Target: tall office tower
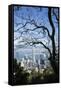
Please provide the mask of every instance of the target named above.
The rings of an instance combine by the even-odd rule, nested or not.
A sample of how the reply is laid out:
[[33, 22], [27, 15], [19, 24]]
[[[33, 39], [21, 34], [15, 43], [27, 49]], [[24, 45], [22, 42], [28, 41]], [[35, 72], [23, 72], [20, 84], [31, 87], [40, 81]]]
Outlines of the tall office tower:
[[35, 64], [35, 48], [36, 47], [32, 46], [32, 59]]
[[42, 57], [44, 57], [41, 53], [40, 57], [40, 61], [41, 69], [43, 69], [45, 65], [44, 58]]

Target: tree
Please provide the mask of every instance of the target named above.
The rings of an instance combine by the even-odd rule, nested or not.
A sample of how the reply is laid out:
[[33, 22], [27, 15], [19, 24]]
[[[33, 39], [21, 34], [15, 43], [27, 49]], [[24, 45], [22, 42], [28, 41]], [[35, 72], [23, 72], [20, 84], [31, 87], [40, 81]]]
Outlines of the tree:
[[[26, 45], [34, 46], [38, 44], [41, 44], [49, 53], [49, 59], [52, 67], [55, 73], [58, 74], [59, 70], [59, 68], [57, 68], [56, 57], [55, 59], [56, 55], [56, 47], [55, 40], [55, 36], [56, 30], [55, 25], [56, 23], [59, 29], [59, 12], [58, 8], [56, 8], [48, 7], [47, 10], [47, 14], [49, 25], [50, 23], [51, 31], [53, 33], [50, 33], [49, 27], [48, 27], [42, 23], [44, 23], [45, 22], [41, 23], [37, 23], [39, 22], [35, 20], [34, 17], [32, 19], [31, 16], [32, 15], [28, 14], [27, 17], [25, 17], [21, 16], [21, 18], [25, 21], [22, 23], [23, 22], [17, 23], [16, 24], [18, 28], [14, 31], [17, 32], [21, 33], [20, 34], [20, 36], [14, 39], [16, 40], [20, 38], [25, 32], [26, 34], [30, 32], [30, 31], [33, 32], [37, 31], [38, 34], [42, 34], [44, 35], [40, 38], [41, 37], [37, 38], [33, 37], [29, 38], [25, 38], [21, 41], [22, 40], [18, 41], [21, 43], [21, 42], [25, 44], [23, 45], [19, 44], [18, 47], [19, 48], [24, 46], [24, 45], [28, 46]], [[43, 41], [41, 41], [41, 38], [45, 38], [47, 35], [49, 40], [48, 43], [52, 42], [51, 43], [52, 50], [48, 45], [47, 47], [47, 42], [44, 40], [46, 43], [45, 45]], [[37, 14], [39, 11], [42, 12], [42, 7], [41, 10], [39, 10], [40, 8], [39, 6], [36, 10]], [[20, 30], [23, 29], [23, 31]], [[20, 19], [20, 16], [19, 17]]]
[[14, 59], [13, 65], [14, 63], [14, 67], [13, 70], [14, 68], [13, 74], [14, 72], [13, 76], [14, 74], [14, 84], [17, 84], [15, 85], [20, 84], [25, 84], [29, 83], [29, 79], [28, 81], [29, 77], [29, 73], [25, 71], [24, 70], [23, 66], [22, 68], [20, 62], [18, 64], [17, 59]]

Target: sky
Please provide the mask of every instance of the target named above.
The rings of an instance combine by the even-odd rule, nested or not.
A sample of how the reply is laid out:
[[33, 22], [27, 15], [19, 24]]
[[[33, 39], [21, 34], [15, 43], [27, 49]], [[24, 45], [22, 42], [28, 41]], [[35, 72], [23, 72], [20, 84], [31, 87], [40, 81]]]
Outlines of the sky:
[[[48, 18], [48, 8], [46, 7], [33, 7], [29, 6], [31, 7], [23, 6], [14, 6], [14, 57], [18, 59], [22, 58], [22, 56], [23, 58], [25, 54], [29, 54], [28, 55], [32, 54], [32, 46], [28, 45], [30, 44], [26, 45], [26, 42], [31, 42], [29, 41], [36, 40], [37, 39], [42, 41], [42, 42], [48, 46], [48, 45], [51, 45], [51, 41], [50, 40], [50, 44], [48, 44], [49, 39], [47, 33], [45, 34], [45, 38], [42, 31], [42, 29], [37, 29], [34, 31], [30, 31], [26, 33], [23, 31], [27, 30], [25, 29], [32, 29], [36, 27], [32, 24], [28, 24], [24, 27], [26, 28], [20, 28], [27, 22], [29, 22], [29, 20], [34, 20], [37, 24], [38, 25], [42, 25], [46, 26], [49, 30], [49, 31], [51, 35], [52, 31]], [[35, 52], [36, 54], [40, 53], [44, 51], [46, 52], [46, 51], [43, 47], [43, 46], [39, 44], [35, 46]], [[55, 40], [58, 45], [58, 27], [56, 23], [54, 24], [55, 26], [56, 31], [55, 36]], [[53, 17], [53, 21], [55, 22], [55, 17]], [[21, 36], [21, 32], [23, 32], [25, 33], [22, 34]]]

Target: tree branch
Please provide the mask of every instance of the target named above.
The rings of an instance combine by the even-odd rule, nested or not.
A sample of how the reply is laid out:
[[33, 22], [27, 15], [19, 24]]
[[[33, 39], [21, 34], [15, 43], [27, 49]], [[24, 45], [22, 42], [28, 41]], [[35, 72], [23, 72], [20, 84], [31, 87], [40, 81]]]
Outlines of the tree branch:
[[53, 13], [57, 21], [58, 22], [59, 22], [59, 18], [57, 14], [55, 12], [53, 8]]
[[55, 34], [55, 28], [52, 20], [51, 11], [51, 7], [49, 7], [48, 10], [48, 16], [50, 24], [52, 28], [52, 36], [56, 35]]
[[50, 49], [44, 44], [40, 41], [36, 41], [38, 42], [33, 42], [33, 44], [42, 44], [43, 45], [45, 49], [47, 49], [50, 54], [50, 57], [52, 55]]
[[[24, 27], [28, 24], [36, 26], [32, 29], [27, 29], [21, 33], [29, 31], [33, 31], [39, 28], [43, 30], [43, 31], [47, 31], [49, 37], [51, 38], [50, 32], [49, 31], [47, 27], [41, 25], [37, 25], [35, 21], [33, 20], [29, 21], [31, 22], [26, 22], [23, 26], [18, 28], [15, 32], [19, 31], [21, 28], [26, 28]], [[41, 31], [40, 30], [40, 32], [41, 32]]]

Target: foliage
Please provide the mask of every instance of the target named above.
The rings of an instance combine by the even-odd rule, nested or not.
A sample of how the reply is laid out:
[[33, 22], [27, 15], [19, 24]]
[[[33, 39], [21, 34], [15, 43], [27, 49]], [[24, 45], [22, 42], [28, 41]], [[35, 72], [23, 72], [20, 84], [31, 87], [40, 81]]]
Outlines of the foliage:
[[[52, 68], [50, 68], [44, 69], [43, 73], [39, 72], [41, 71], [36, 72], [34, 68], [31, 72], [32, 73], [28, 73], [25, 69], [24, 71], [24, 67], [21, 67], [21, 64], [16, 61], [18, 60], [14, 59], [14, 73], [15, 71], [14, 78], [14, 84], [18, 85], [19, 84], [23, 85], [28, 84], [34, 84], [47, 83], [58, 82], [58, 80], [59, 80], [57, 75], [54, 73]], [[51, 72], [53, 73], [50, 73]]]

